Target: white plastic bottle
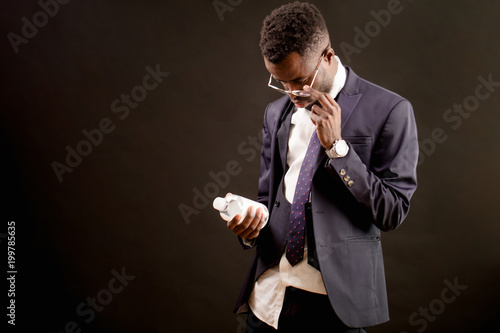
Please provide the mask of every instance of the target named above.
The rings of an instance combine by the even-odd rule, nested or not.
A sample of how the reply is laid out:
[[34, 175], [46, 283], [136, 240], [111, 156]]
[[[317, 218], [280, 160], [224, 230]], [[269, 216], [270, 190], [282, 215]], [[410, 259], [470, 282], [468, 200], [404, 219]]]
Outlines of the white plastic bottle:
[[238, 195], [230, 194], [223, 198], [219, 197], [215, 198], [213, 202], [213, 207], [220, 212], [222, 218], [227, 221], [231, 220], [235, 215], [239, 214], [244, 217], [249, 207], [253, 205], [255, 213], [260, 206], [264, 214], [265, 222], [264, 226], [267, 222], [269, 217], [269, 213], [267, 207], [260, 203], [243, 197]]

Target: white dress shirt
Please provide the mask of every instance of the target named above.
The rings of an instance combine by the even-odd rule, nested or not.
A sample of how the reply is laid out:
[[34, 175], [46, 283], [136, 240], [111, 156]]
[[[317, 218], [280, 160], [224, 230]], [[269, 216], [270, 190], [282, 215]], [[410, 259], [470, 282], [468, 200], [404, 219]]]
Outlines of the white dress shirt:
[[[248, 302], [252, 311], [260, 320], [277, 329], [279, 318], [283, 303], [286, 287], [291, 286], [311, 292], [326, 295], [325, 289], [320, 271], [309, 265], [307, 261], [307, 244], [304, 244], [304, 259], [292, 267], [287, 260], [284, 252], [278, 265], [264, 272], [256, 281]], [[287, 201], [292, 202], [297, 181], [301, 166], [306, 153], [309, 141], [316, 127], [310, 119], [310, 112], [304, 108], [299, 108], [292, 114], [288, 146], [287, 163], [289, 168], [284, 178], [285, 194]], [[335, 55], [338, 67], [330, 94], [334, 99], [343, 87], [346, 80], [346, 71], [339, 58]]]

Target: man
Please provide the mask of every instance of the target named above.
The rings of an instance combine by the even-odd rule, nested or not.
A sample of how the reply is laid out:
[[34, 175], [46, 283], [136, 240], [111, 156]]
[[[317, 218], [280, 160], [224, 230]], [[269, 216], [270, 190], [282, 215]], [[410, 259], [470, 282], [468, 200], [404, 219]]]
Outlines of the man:
[[412, 107], [404, 98], [360, 78], [335, 55], [324, 19], [316, 7], [310, 4], [294, 2], [276, 9], [264, 20], [260, 43], [265, 65], [270, 74], [269, 87], [284, 93], [283, 97], [269, 104], [264, 117], [258, 201], [268, 206], [271, 215], [266, 225], [261, 211], [250, 208], [244, 218], [238, 215], [228, 222], [228, 228], [238, 235], [245, 248], [256, 247], [256, 253], [235, 310], [242, 312], [249, 311], [247, 326], [248, 332], [342, 332], [364, 332], [363, 328], [389, 321], [380, 232], [396, 229], [408, 214], [411, 197], [416, 188], [417, 132]]

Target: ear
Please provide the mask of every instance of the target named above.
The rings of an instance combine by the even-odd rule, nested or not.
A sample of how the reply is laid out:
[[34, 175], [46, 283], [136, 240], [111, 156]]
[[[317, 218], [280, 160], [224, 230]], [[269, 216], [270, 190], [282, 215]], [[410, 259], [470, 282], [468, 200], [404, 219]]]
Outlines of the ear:
[[327, 51], [324, 57], [325, 60], [330, 64], [334, 61], [335, 51], [330, 47]]

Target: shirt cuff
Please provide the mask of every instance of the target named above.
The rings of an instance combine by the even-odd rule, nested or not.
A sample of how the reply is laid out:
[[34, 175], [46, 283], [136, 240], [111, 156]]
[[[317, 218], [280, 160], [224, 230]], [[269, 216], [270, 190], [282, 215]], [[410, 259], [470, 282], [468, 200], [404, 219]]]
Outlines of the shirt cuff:
[[244, 245], [250, 247], [254, 247], [255, 245], [256, 239], [251, 239], [241, 238]]

